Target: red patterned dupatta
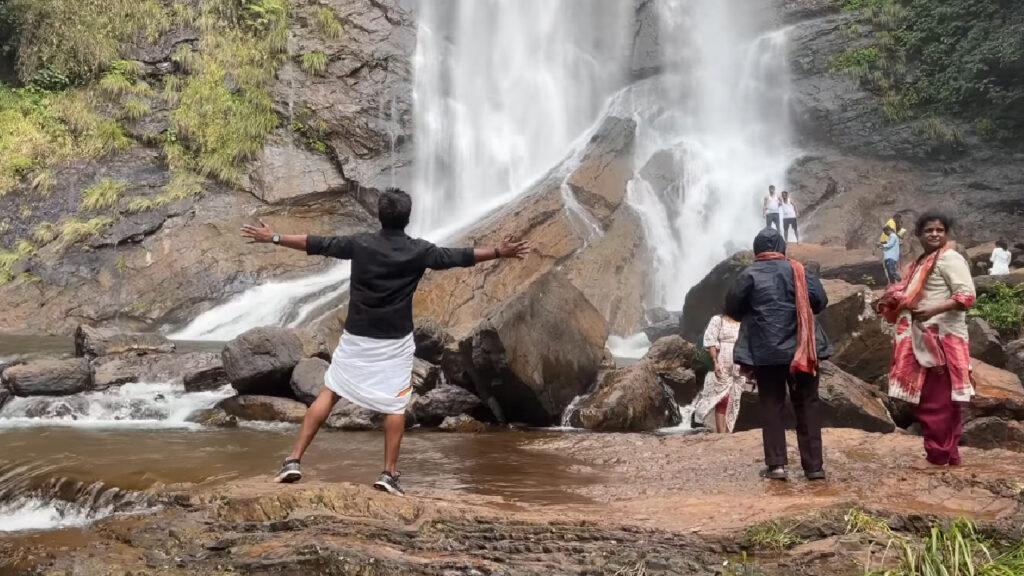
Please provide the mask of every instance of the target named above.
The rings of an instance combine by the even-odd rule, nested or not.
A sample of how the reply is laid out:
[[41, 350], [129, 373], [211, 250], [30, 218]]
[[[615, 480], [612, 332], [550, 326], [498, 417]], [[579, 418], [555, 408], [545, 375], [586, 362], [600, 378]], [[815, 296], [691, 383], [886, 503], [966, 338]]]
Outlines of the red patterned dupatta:
[[804, 266], [800, 262], [787, 258], [784, 254], [777, 252], [764, 252], [756, 255], [755, 259], [759, 261], [774, 260], [788, 260], [793, 271], [795, 294], [795, 304], [797, 316], [797, 339], [795, 353], [789, 369], [792, 374], [805, 373], [813, 375], [817, 373], [818, 362], [816, 345], [815, 318], [809, 302], [809, 297]]
[[[967, 331], [964, 310], [947, 312], [924, 321], [914, 321], [911, 311], [923, 301], [937, 301], [952, 298], [961, 303], [965, 309], [974, 304], [974, 289], [969, 268], [961, 256], [947, 246], [928, 255], [909, 267], [903, 281], [888, 288], [877, 304], [878, 310], [886, 320], [895, 325], [896, 331], [891, 369], [889, 375], [889, 395], [915, 404], [919, 402], [928, 368], [945, 367], [952, 385], [952, 400], [968, 402], [974, 393], [970, 380], [970, 357]], [[936, 269], [940, 273], [940, 277], [932, 277]]]

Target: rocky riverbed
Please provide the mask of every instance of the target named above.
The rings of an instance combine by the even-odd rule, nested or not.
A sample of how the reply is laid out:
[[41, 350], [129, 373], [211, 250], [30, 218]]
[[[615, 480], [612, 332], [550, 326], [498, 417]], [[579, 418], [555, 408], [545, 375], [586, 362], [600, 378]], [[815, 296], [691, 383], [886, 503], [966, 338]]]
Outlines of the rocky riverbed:
[[[521, 499], [416, 483], [406, 499], [373, 492], [365, 483], [328, 482], [315, 464], [307, 481], [290, 487], [271, 484], [267, 475], [221, 483], [171, 486], [157, 492], [161, 509], [144, 515], [107, 518], [78, 539], [59, 534], [0, 538], [0, 556], [8, 573], [107, 575], [112, 567], [125, 574], [561, 574], [863, 574], [865, 563], [880, 566], [879, 538], [849, 531], [844, 516], [852, 509], [863, 509], [886, 521], [894, 531], [915, 535], [934, 521], [962, 516], [974, 519], [986, 532], [1001, 538], [1021, 538], [1024, 460], [1009, 451], [965, 449], [963, 467], [935, 468], [924, 466], [919, 439], [906, 434], [875, 434], [852, 430], [825, 431], [828, 482], [810, 483], [797, 476], [785, 484], [759, 479], [760, 437], [756, 430], [732, 435], [660, 436], [573, 434], [517, 437], [517, 450], [562, 462], [551, 467], [550, 488], [563, 496]], [[766, 551], [757, 531], [774, 523], [791, 531], [793, 539], [779, 550]], [[500, 452], [476, 457], [481, 468], [502, 461]]]

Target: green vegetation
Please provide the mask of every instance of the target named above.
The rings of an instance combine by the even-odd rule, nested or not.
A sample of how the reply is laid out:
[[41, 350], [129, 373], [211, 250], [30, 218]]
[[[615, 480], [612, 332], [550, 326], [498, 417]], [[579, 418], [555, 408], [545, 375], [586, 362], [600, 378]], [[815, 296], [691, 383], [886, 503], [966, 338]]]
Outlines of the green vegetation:
[[136, 213], [156, 209], [183, 199], [199, 196], [203, 191], [204, 179], [188, 172], [174, 173], [171, 180], [161, 193], [153, 196], [132, 198], [129, 202], [127, 209], [129, 213]]
[[829, 65], [834, 72], [853, 74], [866, 88], [882, 97], [884, 116], [891, 121], [904, 121], [921, 115], [948, 114], [986, 120], [986, 133], [993, 137], [1009, 138], [1024, 130], [1024, 115], [1021, 104], [1024, 99], [1024, 75], [1019, 73], [1024, 61], [1024, 11], [998, 0], [846, 0], [844, 9], [859, 13], [867, 25], [864, 31], [872, 45], [837, 55]]
[[87, 188], [83, 192], [81, 206], [84, 210], [88, 210], [93, 211], [116, 206], [121, 195], [127, 186], [124, 182], [116, 181], [109, 179], [104, 179], [99, 182]]
[[934, 527], [919, 545], [899, 537], [891, 540], [889, 548], [895, 548], [900, 556], [897, 568], [867, 572], [871, 576], [1018, 576], [1024, 573], [1024, 542], [1018, 542], [1007, 551], [998, 555], [992, 553], [992, 543], [980, 535], [972, 523], [960, 518], [947, 527]]
[[784, 551], [804, 542], [802, 538], [794, 532], [796, 524], [786, 527], [779, 521], [771, 521], [750, 527], [746, 532], [746, 537], [752, 548], [758, 550], [778, 552]]
[[32, 239], [37, 245], [42, 246], [54, 240], [58, 234], [57, 228], [51, 222], [44, 222], [34, 227], [32, 234]]
[[299, 110], [295, 115], [295, 118], [291, 125], [291, 129], [302, 138], [305, 144], [308, 148], [321, 154], [327, 154], [329, 148], [327, 143], [328, 133], [328, 125], [321, 119], [315, 118], [314, 113], [307, 108]]
[[72, 218], [61, 223], [60, 228], [60, 236], [61, 246], [66, 247], [76, 243], [96, 236], [100, 234], [113, 223], [113, 219], [108, 217], [101, 216], [87, 220], [83, 220]]
[[82, 83], [97, 74], [118, 58], [122, 44], [135, 39], [154, 40], [171, 26], [171, 21], [161, 4], [156, 0], [9, 0], [6, 8], [17, 35], [17, 60], [19, 76], [25, 83], [48, 89], [61, 89], [70, 85]]
[[1014, 339], [1024, 333], [1024, 285], [1011, 287], [1003, 283], [998, 283], [978, 299], [974, 307], [970, 310], [969, 314], [983, 319], [1002, 334]]
[[866, 534], [878, 536], [885, 536], [892, 537], [893, 533], [884, 519], [877, 517], [857, 508], [851, 508], [844, 517], [846, 524], [846, 534]]
[[316, 25], [318, 30], [323, 37], [330, 40], [335, 40], [340, 38], [343, 32], [343, 28], [341, 23], [331, 8], [322, 6], [317, 9], [315, 16]]
[[0, 249], [0, 284], [6, 283], [13, 279], [13, 269], [15, 265], [23, 259], [32, 256], [35, 252], [35, 248], [30, 242], [22, 240], [15, 244], [14, 248], [10, 250], [4, 250]]
[[301, 66], [304, 71], [310, 74], [318, 76], [323, 76], [326, 71], [328, 63], [328, 57], [323, 51], [316, 50], [302, 55], [301, 62]]

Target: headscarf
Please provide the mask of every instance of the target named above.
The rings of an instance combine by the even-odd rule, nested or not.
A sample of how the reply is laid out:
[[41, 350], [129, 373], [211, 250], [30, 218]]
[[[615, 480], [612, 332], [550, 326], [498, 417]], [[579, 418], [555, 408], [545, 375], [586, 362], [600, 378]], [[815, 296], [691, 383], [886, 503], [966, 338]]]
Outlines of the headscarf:
[[797, 320], [797, 343], [790, 369], [791, 374], [801, 373], [816, 374], [818, 363], [816, 345], [815, 320], [810, 304], [805, 269], [801, 263], [786, 257], [786, 241], [776, 228], [766, 227], [755, 237], [754, 244], [755, 261], [786, 260], [790, 263], [793, 274]]

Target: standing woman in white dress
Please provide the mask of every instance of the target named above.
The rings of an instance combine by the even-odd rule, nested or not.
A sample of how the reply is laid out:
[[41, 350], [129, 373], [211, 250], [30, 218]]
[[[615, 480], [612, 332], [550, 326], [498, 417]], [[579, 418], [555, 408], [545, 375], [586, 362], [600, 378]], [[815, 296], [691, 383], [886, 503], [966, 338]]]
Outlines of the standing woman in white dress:
[[706, 375], [703, 388], [694, 402], [694, 417], [696, 421], [704, 423], [710, 427], [712, 412], [715, 431], [720, 433], [733, 431], [739, 412], [741, 395], [744, 389], [750, 389], [746, 379], [740, 372], [740, 367], [733, 362], [733, 350], [739, 334], [740, 323], [727, 315], [715, 315], [709, 323], [704, 336], [703, 344], [713, 359], [715, 369]]
[[1007, 242], [1003, 240], [996, 241], [996, 247], [993, 251], [990, 257], [991, 267], [989, 273], [991, 275], [1008, 275], [1010, 272], [1009, 266], [1012, 260], [1012, 255], [1008, 248]]

